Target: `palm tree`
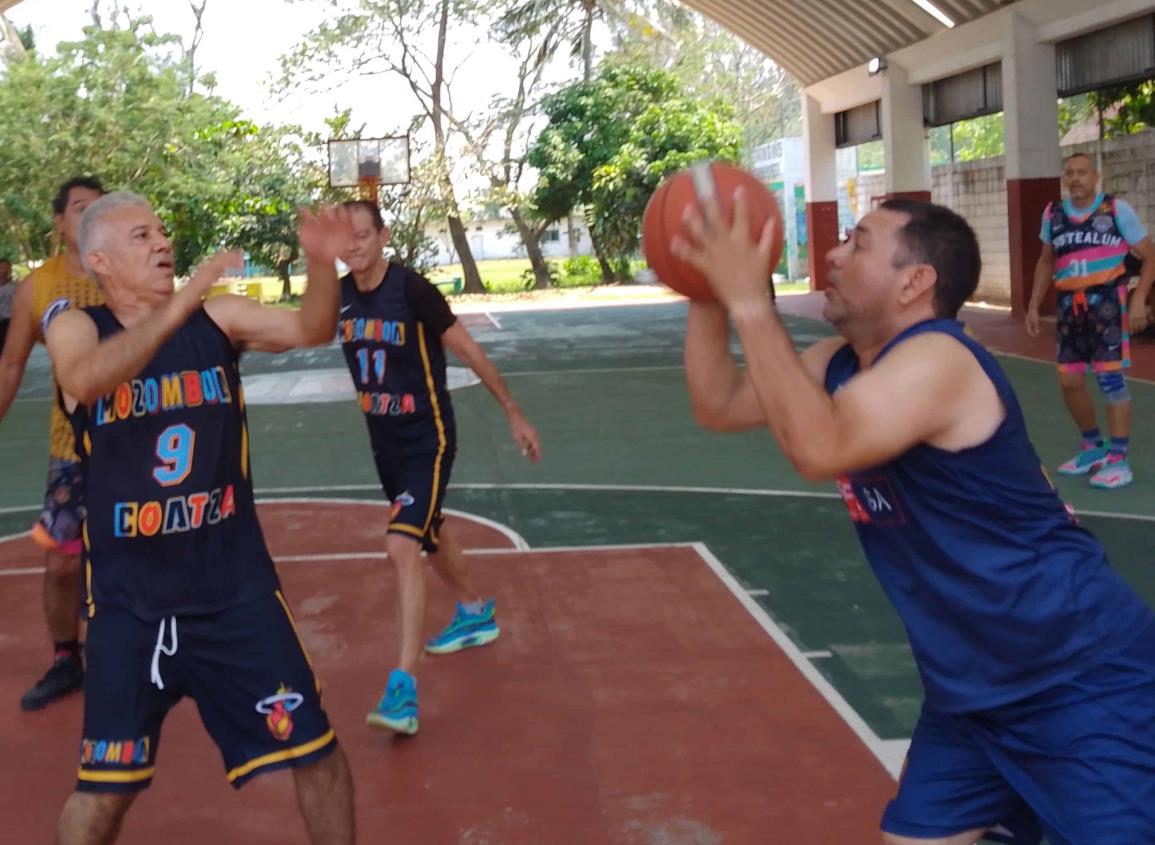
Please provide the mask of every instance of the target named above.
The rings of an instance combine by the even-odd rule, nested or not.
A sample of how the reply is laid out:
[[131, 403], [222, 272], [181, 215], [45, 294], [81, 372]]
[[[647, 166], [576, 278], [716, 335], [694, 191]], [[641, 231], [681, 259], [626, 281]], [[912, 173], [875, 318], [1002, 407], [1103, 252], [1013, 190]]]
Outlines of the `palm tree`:
[[657, 33], [662, 32], [647, 16], [647, 12], [658, 3], [652, 0], [534, 0], [512, 0], [499, 19], [497, 29], [503, 39], [512, 43], [527, 38], [540, 38], [539, 51], [544, 59], [551, 58], [562, 45], [568, 45], [571, 59], [580, 59], [584, 81], [588, 82], [592, 78], [594, 65], [593, 46], [593, 31], [595, 23], [600, 20], [614, 27], [633, 27], [642, 25]]

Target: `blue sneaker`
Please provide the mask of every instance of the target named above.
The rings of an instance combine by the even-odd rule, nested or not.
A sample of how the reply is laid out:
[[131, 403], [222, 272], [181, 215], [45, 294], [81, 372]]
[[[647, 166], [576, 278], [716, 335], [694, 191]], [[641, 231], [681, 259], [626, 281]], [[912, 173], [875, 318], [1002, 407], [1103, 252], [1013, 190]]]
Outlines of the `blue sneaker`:
[[471, 647], [484, 646], [498, 638], [500, 630], [495, 620], [493, 599], [489, 599], [479, 613], [471, 614], [459, 603], [454, 617], [450, 624], [440, 633], [426, 642], [425, 650], [432, 654], [449, 654]]
[[1081, 450], [1077, 455], [1060, 465], [1058, 469], [1059, 473], [1065, 475], [1082, 475], [1098, 471], [1107, 463], [1108, 448], [1105, 446]]
[[372, 727], [391, 730], [406, 735], [415, 735], [418, 730], [418, 706], [415, 678], [400, 669], [395, 669], [390, 674], [384, 694], [375, 708], [366, 716], [366, 723]]

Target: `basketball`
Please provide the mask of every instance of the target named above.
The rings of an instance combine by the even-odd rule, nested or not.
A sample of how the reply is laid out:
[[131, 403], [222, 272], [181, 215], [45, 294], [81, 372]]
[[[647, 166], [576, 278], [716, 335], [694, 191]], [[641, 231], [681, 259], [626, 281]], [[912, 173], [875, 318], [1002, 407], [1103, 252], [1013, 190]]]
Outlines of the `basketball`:
[[657, 188], [647, 204], [643, 218], [642, 250], [649, 266], [663, 284], [691, 299], [701, 301], [716, 301], [705, 275], [670, 252], [671, 241], [675, 235], [686, 236], [682, 218], [687, 206], [697, 206], [699, 197], [714, 194], [728, 226], [733, 222], [733, 193], [740, 186], [745, 187], [751, 240], [757, 241], [767, 221], [773, 218], [777, 222], [771, 247], [771, 268], [777, 266], [783, 248], [784, 228], [778, 205], [772, 192], [756, 176], [741, 168], [723, 161], [700, 162], [667, 177]]

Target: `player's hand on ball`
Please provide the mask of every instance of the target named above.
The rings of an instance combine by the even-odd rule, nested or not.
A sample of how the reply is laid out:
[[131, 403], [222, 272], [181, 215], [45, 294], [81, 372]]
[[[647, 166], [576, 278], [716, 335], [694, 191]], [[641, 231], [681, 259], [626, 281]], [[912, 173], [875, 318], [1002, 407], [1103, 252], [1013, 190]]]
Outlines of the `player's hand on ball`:
[[520, 411], [515, 409], [510, 412], [509, 419], [512, 435], [523, 456], [527, 457], [532, 462], [537, 464], [540, 460], [540, 442], [538, 433], [534, 426], [530, 423]]
[[675, 236], [670, 248], [675, 256], [689, 263], [706, 276], [717, 297], [731, 311], [753, 303], [763, 304], [767, 301], [772, 270], [771, 259], [776, 223], [772, 216], [758, 234], [750, 231], [745, 188], [740, 187], [734, 192], [733, 223], [727, 226], [717, 202], [712, 198], [700, 201], [699, 209], [687, 208], [683, 227], [687, 236]]
[[322, 262], [334, 262], [349, 250], [352, 244], [352, 224], [348, 209], [338, 206], [321, 207], [316, 213], [302, 207], [299, 212], [298, 239], [302, 249], [310, 260]]

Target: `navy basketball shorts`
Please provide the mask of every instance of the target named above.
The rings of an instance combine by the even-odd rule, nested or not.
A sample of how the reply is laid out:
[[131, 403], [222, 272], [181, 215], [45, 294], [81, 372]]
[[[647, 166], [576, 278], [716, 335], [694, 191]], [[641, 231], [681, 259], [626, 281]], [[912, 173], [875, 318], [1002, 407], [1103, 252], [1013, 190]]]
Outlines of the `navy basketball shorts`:
[[336, 738], [321, 704], [320, 690], [284, 596], [279, 591], [211, 615], [170, 617], [150, 623], [121, 610], [104, 606], [90, 619], [86, 649], [85, 707], [77, 790], [89, 792], [135, 792], [149, 787], [155, 770], [162, 724], [170, 708], [186, 695], [196, 702], [203, 724], [221, 752], [228, 781], [237, 788], [256, 775], [276, 769], [306, 765], [322, 758], [336, 749]]
[[1056, 335], [1057, 341], [1057, 363], [1060, 371], [1078, 373], [1086, 372], [1105, 373], [1122, 371], [1131, 365], [1127, 285], [1111, 283], [1092, 287], [1079, 291], [1059, 291], [1057, 299]]
[[385, 494], [391, 505], [388, 532], [413, 537], [419, 541], [423, 550], [432, 554], [439, 549], [439, 530], [443, 521], [442, 505], [450, 477], [456, 452], [456, 439], [452, 436], [424, 441], [405, 443], [391, 442], [376, 436], [372, 441], [375, 466]]
[[943, 838], [979, 828], [992, 831], [991, 839], [1022, 845], [1039, 845], [1044, 835], [1049, 845], [1134, 845], [1155, 842], [1155, 628], [1153, 624], [1131, 645], [1094, 668], [1020, 702], [980, 713], [947, 714], [925, 707], [917, 724], [898, 793], [885, 812], [881, 828], [889, 833], [915, 838]]

